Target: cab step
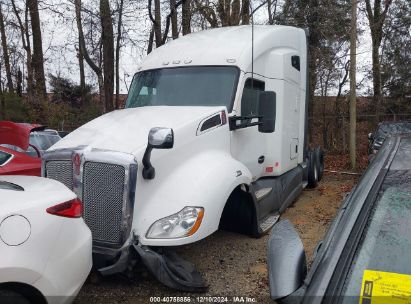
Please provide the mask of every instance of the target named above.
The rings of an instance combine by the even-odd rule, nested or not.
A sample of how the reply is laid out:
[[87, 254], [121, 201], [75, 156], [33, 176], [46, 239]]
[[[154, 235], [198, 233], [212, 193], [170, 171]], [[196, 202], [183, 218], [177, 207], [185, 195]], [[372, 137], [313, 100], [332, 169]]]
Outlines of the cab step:
[[259, 226], [262, 231], [262, 233], [264, 233], [271, 229], [274, 225], [279, 219], [280, 218], [280, 214], [277, 212], [267, 215], [262, 221], [261, 221]]
[[260, 189], [256, 191], [255, 192], [255, 196], [257, 200], [257, 202], [259, 202], [269, 195], [271, 193], [272, 189], [273, 188], [264, 188]]

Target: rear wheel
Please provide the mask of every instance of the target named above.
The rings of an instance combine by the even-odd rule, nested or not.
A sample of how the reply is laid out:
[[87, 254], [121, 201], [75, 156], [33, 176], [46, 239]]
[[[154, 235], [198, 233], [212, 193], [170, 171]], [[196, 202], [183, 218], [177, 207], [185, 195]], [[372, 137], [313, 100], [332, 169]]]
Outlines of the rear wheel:
[[316, 160], [316, 152], [310, 149], [309, 150], [307, 154], [308, 158], [308, 184], [309, 189], [310, 188], [314, 188], [318, 185], [318, 181], [319, 173], [318, 164]]
[[324, 151], [320, 148], [322, 147], [318, 147], [314, 149], [315, 159], [316, 163], [317, 161], [318, 175], [318, 181], [319, 183], [322, 179], [324, 171]]

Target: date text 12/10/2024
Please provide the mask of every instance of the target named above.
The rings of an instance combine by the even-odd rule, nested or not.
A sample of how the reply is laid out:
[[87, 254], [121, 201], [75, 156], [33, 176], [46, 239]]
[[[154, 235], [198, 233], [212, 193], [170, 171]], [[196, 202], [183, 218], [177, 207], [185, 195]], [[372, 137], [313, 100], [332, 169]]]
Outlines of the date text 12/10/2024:
[[172, 296], [168, 297], [150, 297], [150, 303], [257, 303], [256, 299], [251, 297], [236, 296], [230, 297], [223, 297], [201, 296], [196, 297], [182, 296]]

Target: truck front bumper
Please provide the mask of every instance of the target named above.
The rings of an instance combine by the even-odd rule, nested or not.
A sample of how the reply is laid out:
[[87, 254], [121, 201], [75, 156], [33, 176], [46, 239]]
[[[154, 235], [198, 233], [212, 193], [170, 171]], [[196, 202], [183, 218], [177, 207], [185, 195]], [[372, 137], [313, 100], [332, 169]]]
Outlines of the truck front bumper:
[[194, 265], [178, 256], [175, 252], [166, 247], [149, 247], [137, 243], [129, 245], [117, 250], [113, 249], [97, 247], [93, 247], [93, 254], [94, 264], [99, 272], [104, 276], [106, 276], [118, 273], [123, 273], [132, 269], [135, 264], [139, 262], [145, 266], [151, 274], [155, 276], [159, 282], [171, 288], [182, 291], [195, 292], [203, 292], [207, 290], [208, 286], [203, 279], [200, 273], [196, 269]]

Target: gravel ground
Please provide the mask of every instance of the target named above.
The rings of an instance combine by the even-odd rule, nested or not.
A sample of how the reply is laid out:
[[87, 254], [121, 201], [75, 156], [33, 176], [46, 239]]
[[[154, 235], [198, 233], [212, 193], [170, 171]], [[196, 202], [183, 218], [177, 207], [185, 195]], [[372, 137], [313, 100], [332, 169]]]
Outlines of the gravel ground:
[[[215, 303], [215, 299], [207, 297], [226, 297], [229, 303], [233, 302], [235, 297], [243, 297], [244, 302], [263, 303], [274, 303], [269, 298], [266, 257], [268, 235], [255, 239], [242, 235], [221, 231], [219, 231], [206, 239], [191, 245], [177, 248], [177, 252], [184, 258], [194, 263], [209, 284], [209, 292], [202, 294], [192, 294], [177, 292], [163, 286], [147, 273], [143, 273], [138, 279], [131, 281], [120, 276], [114, 276], [98, 279], [88, 279], [74, 304], [88, 303], [159, 303], [174, 303], [178, 300], [183, 303], [185, 299], [181, 297], [190, 297], [190, 303]], [[355, 182], [355, 177], [342, 175], [325, 174], [323, 180], [316, 189], [306, 189], [294, 204], [281, 217], [291, 219], [299, 232], [305, 247], [309, 265], [315, 247], [322, 238], [339, 207], [344, 194], [350, 191]], [[179, 299], [174, 299], [170, 297], [180, 297]], [[159, 297], [154, 299], [149, 297]]]

